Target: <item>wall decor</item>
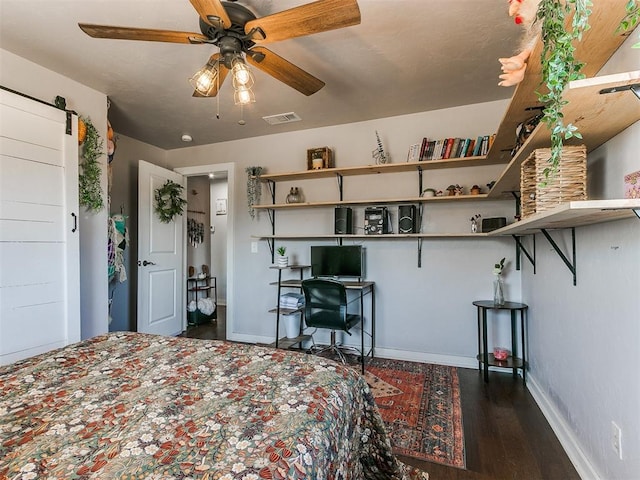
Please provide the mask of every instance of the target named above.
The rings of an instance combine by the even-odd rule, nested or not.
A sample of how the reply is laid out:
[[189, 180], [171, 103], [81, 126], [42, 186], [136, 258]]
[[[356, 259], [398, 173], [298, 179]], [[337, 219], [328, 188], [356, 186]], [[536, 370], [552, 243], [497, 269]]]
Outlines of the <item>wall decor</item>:
[[83, 141], [80, 147], [81, 157], [79, 179], [79, 204], [91, 212], [99, 212], [104, 206], [103, 193], [100, 185], [101, 169], [97, 159], [103, 154], [102, 150], [103, 142], [97, 130], [92, 123], [90, 117], [79, 117], [78, 121], [79, 129], [82, 134]]
[[223, 199], [216, 199], [216, 204], [215, 202], [216, 210], [216, 215], [226, 215], [227, 213], [227, 199], [221, 198]]
[[167, 180], [163, 186], [155, 190], [155, 210], [158, 215], [158, 217], [162, 223], [169, 223], [174, 220], [175, 217], [182, 215], [184, 208], [188, 201], [182, 197], [183, 186], [174, 182], [171, 180]]
[[326, 168], [334, 168], [334, 163], [332, 151], [329, 147], [319, 147], [315, 148], [307, 149], [307, 170], [316, 170]]
[[624, 198], [629, 199], [640, 199], [640, 170], [635, 172], [631, 173], [624, 176], [625, 190]]
[[259, 166], [246, 167], [247, 179], [247, 193], [248, 211], [251, 218], [254, 219], [256, 215], [253, 205], [259, 204], [261, 197], [261, 189], [260, 176], [263, 171], [263, 167]]

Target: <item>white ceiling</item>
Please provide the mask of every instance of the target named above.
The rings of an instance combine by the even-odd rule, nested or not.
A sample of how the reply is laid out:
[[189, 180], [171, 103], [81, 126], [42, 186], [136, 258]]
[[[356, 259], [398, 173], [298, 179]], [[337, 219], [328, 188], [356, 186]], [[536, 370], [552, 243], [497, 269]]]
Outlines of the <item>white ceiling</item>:
[[[0, 47], [106, 94], [111, 102], [109, 118], [116, 132], [165, 149], [182, 148], [181, 134], [188, 133], [197, 145], [323, 126], [341, 124], [508, 98], [512, 95], [512, 88], [497, 87], [500, 70], [497, 58], [514, 54], [521, 31], [507, 14], [507, 0], [359, 0], [362, 21], [359, 25], [269, 44], [268, 48], [325, 82], [326, 86], [314, 95], [307, 97], [254, 68], [256, 103], [243, 109], [245, 125], [239, 125], [240, 107], [233, 105], [233, 89], [228, 78], [218, 94], [220, 119], [216, 118], [217, 100], [212, 98], [194, 98], [187, 79], [218, 49], [213, 46], [90, 38], [78, 28], [77, 23], [88, 23], [199, 32], [198, 16], [188, 0], [0, 0]], [[303, 0], [239, 0], [259, 17], [307, 3]], [[261, 117], [294, 111], [303, 121], [270, 127]]]

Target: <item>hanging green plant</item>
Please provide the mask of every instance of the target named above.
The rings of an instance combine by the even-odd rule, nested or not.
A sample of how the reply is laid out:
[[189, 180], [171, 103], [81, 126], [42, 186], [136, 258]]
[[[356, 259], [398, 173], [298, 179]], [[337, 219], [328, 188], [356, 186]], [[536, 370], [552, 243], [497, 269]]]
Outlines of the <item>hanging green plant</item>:
[[88, 211], [97, 212], [104, 208], [103, 192], [100, 185], [102, 171], [97, 159], [103, 154], [102, 150], [103, 142], [97, 130], [93, 125], [89, 117], [80, 117], [79, 121], [79, 125], [85, 125], [83, 129], [84, 139], [80, 147], [81, 153], [81, 158], [79, 178], [79, 204], [87, 208]]
[[[626, 13], [625, 17], [622, 19], [618, 27], [617, 32], [622, 33], [634, 29], [640, 20], [640, 6], [636, 0], [628, 0], [625, 7]], [[631, 48], [640, 48], [640, 42], [633, 44]]]
[[261, 195], [260, 175], [262, 175], [263, 167], [258, 166], [246, 167], [247, 179], [247, 191], [248, 211], [251, 218], [255, 219], [255, 210], [253, 206], [260, 203]]
[[183, 186], [176, 183], [171, 180], [167, 180], [163, 186], [155, 190], [155, 210], [159, 218], [162, 223], [170, 223], [176, 216], [183, 215], [184, 207], [188, 202], [182, 196]]
[[[542, 76], [542, 83], [548, 89], [547, 93], [538, 92], [538, 98], [545, 106], [542, 120], [548, 127], [551, 132], [551, 155], [548, 167], [543, 170], [546, 178], [553, 175], [558, 169], [564, 141], [573, 137], [582, 138], [576, 126], [570, 123], [565, 125], [562, 110], [567, 103], [562, 97], [564, 91], [570, 82], [585, 77], [581, 72], [583, 64], [574, 57], [575, 48], [572, 42], [581, 40], [583, 32], [589, 28], [588, 20], [590, 13], [591, 0], [541, 0], [537, 13], [538, 21], [542, 21], [542, 38], [543, 48], [541, 56]], [[573, 11], [571, 27], [566, 30], [565, 19]]]

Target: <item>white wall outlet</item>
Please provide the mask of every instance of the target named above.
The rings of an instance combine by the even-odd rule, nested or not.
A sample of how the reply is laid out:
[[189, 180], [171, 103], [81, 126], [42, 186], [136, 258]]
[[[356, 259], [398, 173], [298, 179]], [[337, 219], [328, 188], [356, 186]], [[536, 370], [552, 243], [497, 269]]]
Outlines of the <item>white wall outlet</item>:
[[251, 253], [258, 253], [258, 242], [254, 241], [252, 241], [251, 244]]
[[611, 425], [611, 436], [612, 446], [614, 450], [617, 454], [620, 460], [622, 460], [622, 446], [621, 444], [622, 436], [620, 427], [614, 422], [612, 420]]

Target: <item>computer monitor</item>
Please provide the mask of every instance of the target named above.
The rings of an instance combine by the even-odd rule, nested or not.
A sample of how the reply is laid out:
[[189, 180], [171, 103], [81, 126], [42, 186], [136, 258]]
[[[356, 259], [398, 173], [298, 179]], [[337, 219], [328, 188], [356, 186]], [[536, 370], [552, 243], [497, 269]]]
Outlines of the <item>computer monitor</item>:
[[311, 246], [311, 274], [315, 277], [351, 277], [364, 278], [364, 250], [361, 245], [351, 246]]

